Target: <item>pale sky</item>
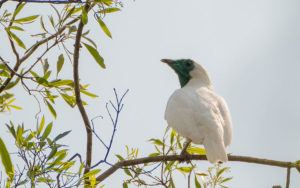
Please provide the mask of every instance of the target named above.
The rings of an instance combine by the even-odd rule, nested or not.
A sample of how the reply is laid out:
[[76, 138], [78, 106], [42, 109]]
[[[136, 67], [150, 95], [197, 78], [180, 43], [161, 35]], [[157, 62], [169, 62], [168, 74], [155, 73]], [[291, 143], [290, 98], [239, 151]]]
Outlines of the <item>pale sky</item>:
[[[92, 30], [90, 37], [95, 39], [99, 50], [105, 61], [107, 69], [103, 71], [83, 49], [80, 59], [80, 74], [82, 83], [89, 83], [91, 92], [98, 94], [99, 98], [86, 100], [89, 104], [86, 108], [90, 118], [100, 115], [106, 116], [104, 120], [96, 121], [102, 138], [108, 139], [111, 129], [105, 110], [105, 102], [113, 97], [113, 87], [121, 93], [127, 89], [131, 89], [125, 99], [125, 106], [121, 115], [109, 162], [117, 161], [113, 154], [125, 154], [125, 145], [140, 149], [140, 155], [144, 157], [155, 150], [147, 140], [151, 138], [162, 138], [167, 125], [164, 119], [164, 111], [168, 99], [174, 90], [180, 87], [177, 77], [171, 69], [159, 61], [163, 58], [191, 58], [204, 66], [210, 75], [215, 90], [225, 98], [232, 114], [234, 135], [232, 145], [226, 150], [234, 155], [242, 155], [287, 161], [300, 160], [299, 114], [300, 98], [299, 72], [300, 68], [300, 0], [238, 0], [216, 1], [192, 0], [188, 1], [170, 0], [155, 0], [149, 1], [138, 0], [134, 1], [125, 1], [123, 11], [106, 16], [104, 20], [113, 35], [113, 39], [108, 39], [97, 24], [88, 25]], [[227, 185], [233, 188], [263, 188], [275, 185], [285, 186], [286, 176], [286, 169], [282, 168], [234, 162], [229, 162], [225, 165], [232, 168], [228, 176], [234, 177]], [[69, 137], [63, 140], [70, 148], [70, 154], [78, 152], [85, 154], [85, 130], [77, 108], [71, 109], [64, 102], [59, 102], [57, 107], [58, 118], [54, 122], [54, 129], [58, 132], [73, 130]], [[17, 104], [23, 107], [23, 111], [15, 111], [10, 114], [1, 114], [0, 123], [3, 127], [0, 136], [5, 139], [9, 148], [14, 144], [7, 141], [12, 138], [7, 134], [5, 123], [12, 119], [16, 123], [24, 122], [27, 127], [35, 127], [34, 115], [37, 111], [37, 106], [33, 98], [27, 96], [22, 88], [16, 88]], [[104, 181], [105, 187], [121, 187], [123, 174], [121, 170]], [[47, 12], [49, 5], [31, 5], [24, 9], [24, 14]], [[94, 163], [103, 158], [104, 148], [95, 140], [93, 159]], [[300, 174], [293, 168], [290, 188], [300, 187]], [[0, 47], [1, 55], [11, 53], [3, 43]], [[177, 180], [179, 187], [185, 187], [187, 181], [181, 178]], [[55, 69], [58, 54], [53, 54], [52, 65]], [[208, 162], [199, 162], [200, 168], [206, 170]], [[67, 63], [63, 73], [72, 76]], [[53, 117], [46, 111], [47, 121], [52, 121]], [[3, 40], [3, 32], [1, 32], [0, 39]]]

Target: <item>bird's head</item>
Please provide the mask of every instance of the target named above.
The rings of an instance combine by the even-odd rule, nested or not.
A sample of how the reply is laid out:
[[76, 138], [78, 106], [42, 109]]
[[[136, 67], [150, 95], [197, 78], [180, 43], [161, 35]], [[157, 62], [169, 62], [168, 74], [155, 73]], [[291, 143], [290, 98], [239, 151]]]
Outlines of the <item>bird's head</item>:
[[191, 79], [192, 78], [197, 78], [201, 82], [210, 86], [210, 80], [206, 71], [203, 67], [192, 60], [190, 59], [182, 59], [176, 60], [166, 59], [162, 59], [161, 62], [163, 62], [170, 66], [176, 73], [178, 75], [181, 86], [182, 87], [184, 87]]

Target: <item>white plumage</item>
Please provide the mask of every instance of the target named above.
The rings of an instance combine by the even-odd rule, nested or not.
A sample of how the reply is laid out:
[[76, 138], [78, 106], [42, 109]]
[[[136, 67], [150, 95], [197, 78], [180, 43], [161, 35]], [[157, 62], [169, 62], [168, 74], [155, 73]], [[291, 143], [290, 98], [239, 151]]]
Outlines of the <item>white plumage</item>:
[[220, 161], [225, 162], [228, 160], [225, 148], [226, 147], [231, 144], [232, 134], [232, 125], [230, 113], [225, 100], [220, 96], [214, 92], [210, 80], [206, 71], [201, 65], [194, 63], [195, 67], [189, 73], [191, 77], [187, 84], [173, 93], [168, 101], [165, 113], [165, 118], [170, 126], [179, 134], [196, 144], [203, 144], [206, 150], [206, 154], [209, 162], [214, 163]]

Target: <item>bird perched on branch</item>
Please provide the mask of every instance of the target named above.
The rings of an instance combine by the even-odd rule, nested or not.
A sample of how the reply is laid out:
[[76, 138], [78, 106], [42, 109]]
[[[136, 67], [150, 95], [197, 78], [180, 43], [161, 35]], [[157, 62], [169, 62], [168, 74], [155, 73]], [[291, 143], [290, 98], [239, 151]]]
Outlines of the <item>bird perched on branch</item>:
[[181, 88], [176, 90], [171, 96], [168, 101], [165, 113], [165, 118], [169, 126], [170, 126], [179, 134], [187, 139], [187, 143], [180, 154], [188, 158], [187, 148], [191, 141], [192, 143], [204, 145], [207, 158], [210, 163], [225, 162], [228, 160], [225, 148], [226, 147], [231, 144], [232, 136], [232, 125], [230, 113], [225, 100], [220, 96], [214, 92], [207, 71], [199, 64], [190, 59], [182, 59], [178, 60], [162, 59], [161, 61], [167, 64], [175, 71], [179, 78]]

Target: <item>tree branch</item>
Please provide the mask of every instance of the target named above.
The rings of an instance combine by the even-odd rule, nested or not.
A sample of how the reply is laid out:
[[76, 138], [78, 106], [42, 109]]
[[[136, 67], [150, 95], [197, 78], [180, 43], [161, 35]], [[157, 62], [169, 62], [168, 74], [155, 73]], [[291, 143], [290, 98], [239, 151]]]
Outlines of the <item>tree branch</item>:
[[[81, 45], [80, 43], [83, 29], [84, 25], [81, 19], [80, 21], [76, 35], [74, 53], [73, 58], [74, 56], [74, 88], [76, 99], [76, 103], [78, 107], [85, 125], [87, 137], [87, 141], [86, 160], [86, 164], [84, 172], [84, 174], [88, 172], [89, 172], [91, 166], [92, 156], [92, 134], [91, 125], [88, 117], [82, 102], [80, 94], [79, 72], [78, 70], [79, 64], [79, 52]], [[88, 5], [90, 4], [86, 4], [85, 7], [86, 11], [88, 11], [90, 6]]]
[[[120, 168], [123, 167], [141, 164], [153, 162], [170, 161], [176, 161], [197, 160], [207, 160], [206, 155], [192, 155], [187, 159], [180, 155], [170, 155], [166, 156], [163, 156], [147, 157], [136, 159], [130, 160], [126, 160], [115, 163], [115, 165], [111, 167], [96, 178], [97, 182], [100, 183]], [[294, 163], [290, 162], [273, 160], [267, 159], [258, 158], [246, 156], [237, 156], [229, 155], [228, 158], [229, 161], [235, 161], [240, 162], [253, 163], [265, 165], [281, 167], [286, 168], [296, 168], [300, 174], [300, 165], [295, 166]]]
[[[10, 77], [6, 79], [2, 85], [0, 87], [0, 93], [3, 92], [6, 87], [13, 78], [15, 75], [14, 72], [16, 72], [17, 72], [21, 64], [26, 60], [42, 45], [46, 43], [55, 38], [65, 31], [68, 27], [69, 26], [75, 23], [80, 20], [80, 16], [77, 17], [67, 23], [63, 26], [54, 34], [48, 37], [37, 42], [30, 47], [29, 46], [28, 50], [23, 57], [19, 59], [19, 63], [18, 60], [13, 70], [15, 71], [11, 73]], [[90, 6], [89, 10], [95, 6], [93, 5], [91, 6]]]
[[[291, 167], [288, 167], [287, 169], [287, 173], [286, 184], [286, 188], [289, 188], [290, 182], [290, 175]], [[298, 169], [297, 168], [297, 170], [298, 170]]]

